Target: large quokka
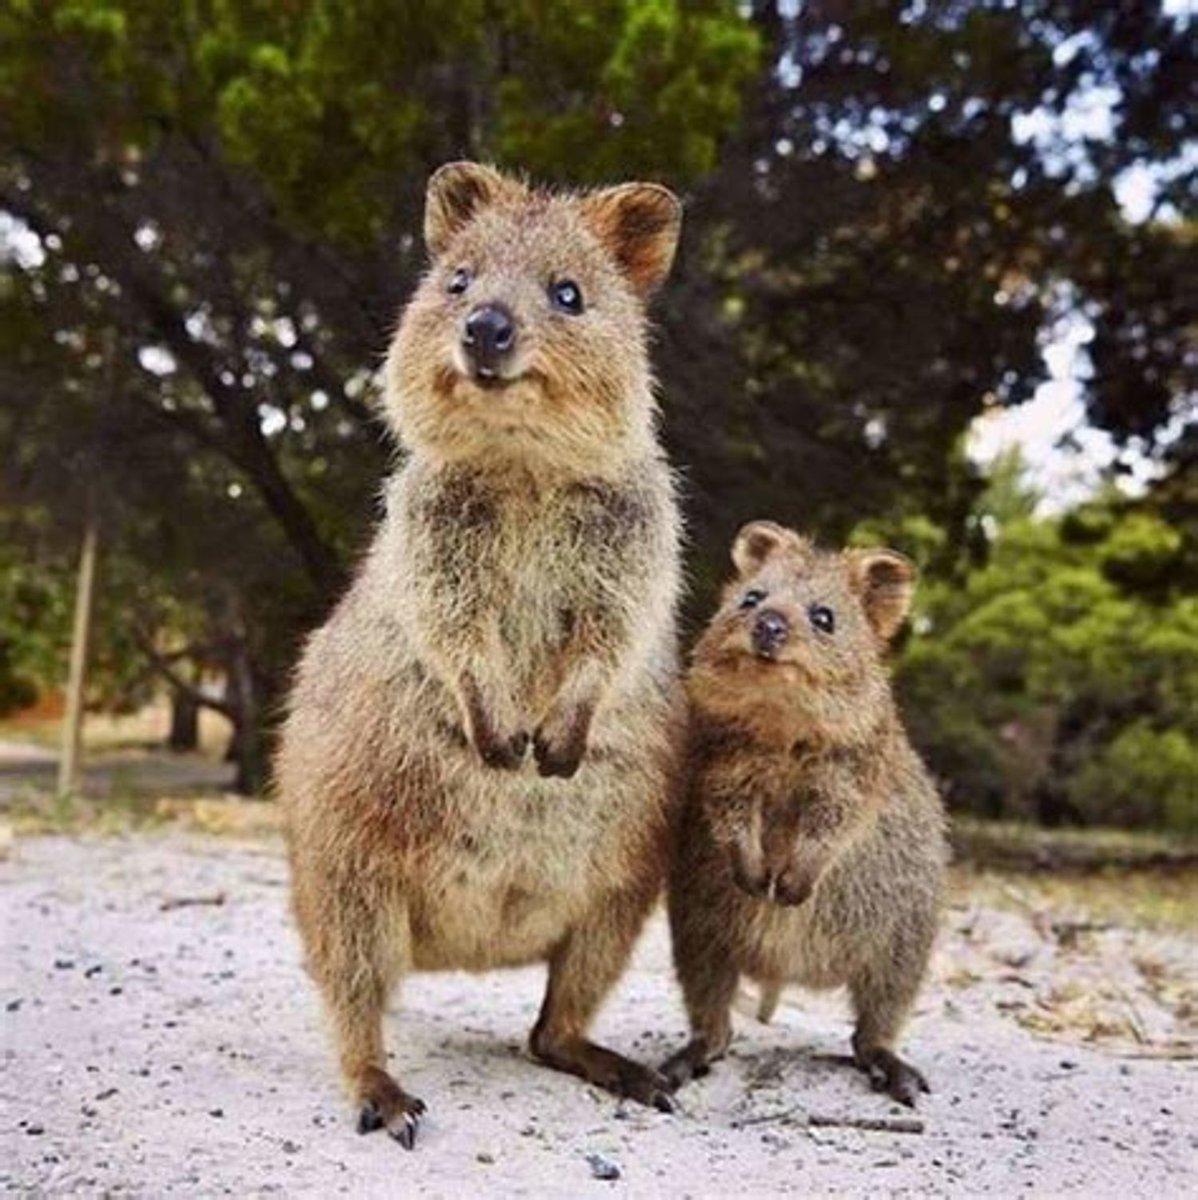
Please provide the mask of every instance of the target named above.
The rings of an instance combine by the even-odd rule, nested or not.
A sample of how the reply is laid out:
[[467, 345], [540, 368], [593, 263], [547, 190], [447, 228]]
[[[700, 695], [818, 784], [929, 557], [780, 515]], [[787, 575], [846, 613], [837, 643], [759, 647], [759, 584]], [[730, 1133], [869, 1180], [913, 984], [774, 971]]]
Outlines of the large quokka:
[[856, 1014], [855, 1060], [879, 1088], [910, 1105], [927, 1085], [921, 1073], [895, 1055], [895, 1043], [923, 978], [938, 922], [946, 854], [942, 803], [900, 723], [883, 665], [883, 650], [906, 616], [913, 587], [914, 569], [904, 557], [886, 550], [817, 551], [805, 538], [769, 521], [743, 527], [732, 549], [737, 575], [725, 591], [722, 606], [697, 646], [687, 684], [691, 708], [691, 782], [669, 884], [669, 911], [676, 963], [693, 1032], [692, 1041], [662, 1068], [675, 1088], [724, 1053], [730, 1038], [730, 1006], [742, 972], [763, 987], [763, 1019], [768, 1019], [781, 985], [792, 982], [820, 989], [848, 985]]
[[662, 1076], [586, 1039], [591, 1017], [619, 975], [664, 879], [685, 724], [675, 634], [679, 526], [672, 477], [659, 446], [647, 352], [645, 301], [669, 271], [681, 222], [678, 200], [660, 185], [630, 184], [573, 196], [538, 191], [484, 166], [460, 162], [439, 169], [429, 182], [424, 229], [433, 264], [404, 313], [386, 367], [386, 412], [409, 455], [387, 489], [386, 517], [351, 589], [303, 654], [276, 767], [292, 867], [294, 908], [311, 972], [323, 994], [362, 1131], [384, 1128], [410, 1149], [425, 1106], [388, 1072], [382, 1027], [383, 1009], [397, 979], [411, 970], [483, 969], [548, 961], [548, 988], [530, 1043], [542, 1062], [644, 1103], [670, 1108]]

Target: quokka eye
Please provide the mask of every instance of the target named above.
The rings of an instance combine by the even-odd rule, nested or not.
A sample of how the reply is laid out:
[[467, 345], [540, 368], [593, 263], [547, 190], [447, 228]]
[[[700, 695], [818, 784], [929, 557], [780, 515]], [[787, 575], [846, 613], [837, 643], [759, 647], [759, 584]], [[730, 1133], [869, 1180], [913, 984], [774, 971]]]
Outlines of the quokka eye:
[[808, 613], [809, 621], [814, 628], [822, 633], [829, 634], [833, 633], [835, 628], [835, 616], [833, 610], [826, 606], [817, 604], [809, 606]]
[[467, 268], [459, 267], [452, 274], [446, 288], [448, 294], [459, 295], [466, 291], [472, 279], [471, 273]]
[[760, 604], [766, 597], [766, 591], [759, 589], [750, 589], [742, 598], [739, 605], [740, 608], [745, 610], [753, 608]]
[[564, 279], [552, 283], [549, 289], [551, 303], [558, 310], [574, 315], [580, 314], [584, 307], [581, 289], [573, 280]]

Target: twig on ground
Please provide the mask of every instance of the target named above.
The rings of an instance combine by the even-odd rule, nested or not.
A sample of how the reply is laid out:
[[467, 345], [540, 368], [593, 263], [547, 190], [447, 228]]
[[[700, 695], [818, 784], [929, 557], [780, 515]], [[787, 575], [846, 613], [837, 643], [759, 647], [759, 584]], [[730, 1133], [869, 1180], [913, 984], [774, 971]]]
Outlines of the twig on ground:
[[1159, 1059], [1185, 1061], [1191, 1061], [1198, 1060], [1198, 1047], [1187, 1045], [1171, 1046], [1166, 1045], [1147, 1048], [1140, 1050], [1119, 1052], [1118, 1057], [1126, 1059]]
[[734, 1120], [731, 1123], [733, 1128], [740, 1128], [777, 1121], [784, 1123], [791, 1122], [794, 1118], [803, 1116], [802, 1108], [793, 1107], [772, 1113], [758, 1114]]
[[191, 896], [169, 897], [163, 900], [160, 905], [160, 911], [164, 912], [186, 907], [205, 906], [222, 906], [226, 900], [226, 893], [222, 891], [206, 895]]
[[925, 1124], [922, 1119], [911, 1117], [864, 1117], [809, 1113], [798, 1107], [793, 1107], [776, 1112], [750, 1116], [732, 1122], [734, 1129], [774, 1122], [793, 1124], [815, 1128], [850, 1128], [868, 1131], [914, 1134], [925, 1133]]
[[815, 1114], [808, 1114], [806, 1124], [811, 1127], [845, 1127], [871, 1131], [917, 1134], [925, 1133], [925, 1124], [922, 1119], [910, 1117], [882, 1117], [878, 1118], [858, 1117], [846, 1117]]

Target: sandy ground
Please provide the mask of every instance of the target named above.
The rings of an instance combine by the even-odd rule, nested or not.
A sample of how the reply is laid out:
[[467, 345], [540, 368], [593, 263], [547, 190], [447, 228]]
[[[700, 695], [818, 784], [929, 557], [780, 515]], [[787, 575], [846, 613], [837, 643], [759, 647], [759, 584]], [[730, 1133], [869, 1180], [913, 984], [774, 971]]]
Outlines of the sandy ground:
[[[1151, 1056], [1181, 1042], [1179, 1021], [1192, 1019], [1194, 944], [1188, 938], [1055, 930], [1035, 915], [958, 905], [951, 914], [934, 975], [906, 1043], [936, 1089], [921, 1106], [922, 1133], [808, 1126], [808, 1115], [834, 1120], [907, 1116], [840, 1061], [849, 1031], [838, 1000], [789, 997], [769, 1028], [742, 1015], [732, 1057], [683, 1094], [683, 1111], [671, 1116], [636, 1109], [531, 1062], [522, 1046], [544, 982], [542, 970], [414, 977], [387, 1028], [405, 1082], [430, 1105], [417, 1150], [410, 1154], [380, 1134], [357, 1137], [336, 1082], [319, 1012], [286, 915], [285, 867], [276, 842], [246, 844], [172, 834], [85, 841], [56, 837], [19, 839], [0, 866], [0, 1047], [0, 1185], [20, 1194], [399, 1196], [755, 1196], [787, 1194], [1193, 1196], [1198, 1155], [1198, 1072], [1193, 1061]], [[609, 1043], [650, 1061], [665, 1056], [685, 1032], [661, 917], [657, 917], [597, 1029]], [[1081, 1029], [1060, 1014], [1083, 1002], [1106, 1016], [1088, 1031], [1110, 1043], [1087, 1045], [1037, 1035], [1036, 1028]]]

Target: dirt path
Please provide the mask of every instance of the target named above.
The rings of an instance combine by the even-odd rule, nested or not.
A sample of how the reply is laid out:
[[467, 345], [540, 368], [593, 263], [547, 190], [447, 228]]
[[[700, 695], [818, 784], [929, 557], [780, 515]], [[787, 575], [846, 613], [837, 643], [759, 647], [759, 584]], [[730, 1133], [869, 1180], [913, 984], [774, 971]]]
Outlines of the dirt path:
[[[82, 771], [81, 792], [88, 797], [101, 798], [118, 794], [164, 794], [174, 795], [227, 791], [232, 787], [236, 767], [200, 754], [171, 754], [163, 750], [126, 748], [85, 754]], [[56, 786], [58, 755], [56, 751], [27, 742], [0, 739], [0, 804], [29, 793], [52, 793]]]
[[[1198, 1076], [1193, 1062], [1141, 1058], [1037, 1037], [1014, 1020], [1019, 1004], [1060, 983], [1062, 960], [1051, 946], [1019, 947], [1009, 915], [974, 909], [956, 911], [907, 1048], [936, 1088], [920, 1110], [922, 1134], [805, 1127], [801, 1116], [884, 1118], [906, 1116], [840, 1063], [848, 1030], [835, 1001], [791, 1002], [768, 1028], [742, 1016], [732, 1058], [684, 1095], [685, 1111], [672, 1117], [631, 1108], [530, 1062], [522, 1045], [540, 997], [542, 971], [416, 977], [388, 1028], [409, 1085], [429, 1103], [430, 1114], [413, 1155], [380, 1136], [356, 1137], [335, 1081], [314, 995], [301, 969], [285, 909], [285, 867], [275, 844], [244, 845], [172, 835], [84, 842], [60, 838], [21, 839], [0, 867], [0, 1047], [0, 1186], [23, 1194], [463, 1196], [751, 1196], [794, 1194], [1180, 1196], [1192, 1190], [1198, 1153]], [[653, 1061], [676, 1045], [684, 1026], [659, 918], [640, 945], [635, 966], [605, 1011], [599, 1032], [613, 1044]], [[1130, 997], [1145, 1042], [1170, 1018], [1145, 995]], [[1153, 952], [1192, 960], [1194, 945], [1176, 938]], [[593, 1155], [621, 1172], [615, 1183], [594, 1179]], [[1127, 958], [1114, 940], [1111, 962]]]

